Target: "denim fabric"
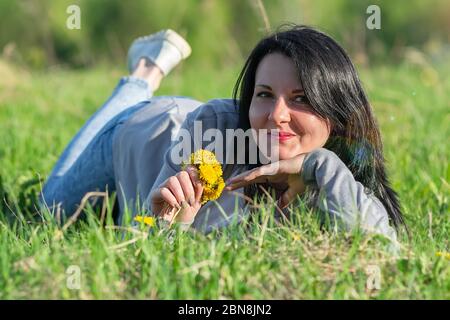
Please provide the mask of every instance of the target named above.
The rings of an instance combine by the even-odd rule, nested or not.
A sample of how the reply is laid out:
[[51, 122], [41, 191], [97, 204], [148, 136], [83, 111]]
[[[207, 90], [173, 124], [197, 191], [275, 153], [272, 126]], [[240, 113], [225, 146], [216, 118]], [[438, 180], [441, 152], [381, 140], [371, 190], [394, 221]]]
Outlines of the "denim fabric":
[[79, 131], [64, 150], [44, 185], [40, 198], [40, 204], [47, 207], [52, 211], [59, 205], [68, 217], [75, 212], [79, 203], [85, 194], [90, 191], [115, 190], [112, 153], [112, 140], [116, 127], [123, 122], [136, 111], [144, 107], [151, 96], [147, 83], [143, 80], [132, 77], [122, 77], [111, 96], [105, 103], [86, 123]]

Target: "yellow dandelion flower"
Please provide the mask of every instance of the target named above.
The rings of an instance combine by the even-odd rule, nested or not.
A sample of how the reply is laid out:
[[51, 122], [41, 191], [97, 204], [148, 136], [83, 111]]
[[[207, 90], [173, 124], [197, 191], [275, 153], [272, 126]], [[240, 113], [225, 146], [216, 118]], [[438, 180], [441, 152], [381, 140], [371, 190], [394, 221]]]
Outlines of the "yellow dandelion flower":
[[203, 192], [201, 200], [201, 204], [203, 204], [210, 200], [215, 200], [219, 198], [225, 186], [224, 181], [222, 177], [223, 173], [221, 165], [218, 161], [214, 153], [208, 150], [200, 149], [190, 155], [188, 162], [181, 165], [184, 170], [187, 165], [194, 165], [197, 169], [199, 174], [199, 178], [203, 185]]
[[214, 167], [211, 165], [204, 164], [200, 164], [199, 167], [199, 173], [200, 179], [208, 184], [215, 184], [219, 177], [220, 177], [220, 173], [216, 171]]
[[211, 165], [215, 164], [219, 164], [214, 153], [208, 150], [200, 149], [193, 153], [190, 157], [190, 164], [211, 164]]
[[155, 226], [155, 219], [154, 217], [146, 216], [142, 216], [138, 215], [134, 218], [134, 222], [135, 221], [146, 224], [147, 225], [151, 227]]
[[448, 260], [450, 260], [450, 253], [448, 252], [438, 252], [440, 251], [436, 252], [436, 256], [439, 257], [443, 257]]
[[301, 238], [300, 234], [296, 232], [294, 232], [293, 234], [292, 232], [292, 237], [294, 241], [299, 241]]
[[216, 191], [216, 197], [218, 198], [222, 192], [225, 186], [225, 182], [222, 177], [220, 177], [216, 187], [215, 193]]

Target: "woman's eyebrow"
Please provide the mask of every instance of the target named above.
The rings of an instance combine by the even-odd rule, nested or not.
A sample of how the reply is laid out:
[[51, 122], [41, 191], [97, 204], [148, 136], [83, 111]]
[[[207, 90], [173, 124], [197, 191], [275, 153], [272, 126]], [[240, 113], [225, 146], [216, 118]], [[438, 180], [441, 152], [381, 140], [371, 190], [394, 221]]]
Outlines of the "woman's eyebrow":
[[272, 89], [269, 85], [261, 84], [256, 84], [256, 86], [262, 87], [268, 89], [268, 90], [272, 90]]
[[[273, 90], [272, 89], [269, 85], [263, 84], [257, 84], [254, 86], [258, 87], [262, 87], [265, 88], [269, 90]], [[304, 93], [304, 90], [302, 89], [296, 89], [291, 92], [293, 93]]]

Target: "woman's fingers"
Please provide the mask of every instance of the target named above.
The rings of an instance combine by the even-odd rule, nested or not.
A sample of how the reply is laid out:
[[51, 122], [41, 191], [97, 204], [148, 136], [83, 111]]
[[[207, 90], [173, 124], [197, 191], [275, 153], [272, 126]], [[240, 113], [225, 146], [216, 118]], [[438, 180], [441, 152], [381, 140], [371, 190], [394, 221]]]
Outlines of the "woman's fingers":
[[181, 171], [174, 176], [169, 177], [167, 181], [163, 184], [170, 190], [176, 199], [178, 204], [181, 205], [184, 201], [188, 201], [191, 206], [195, 199], [195, 193], [194, 188], [189, 175], [186, 171]]
[[167, 188], [166, 187], [162, 187], [161, 189], [160, 187], [160, 194], [163, 200], [167, 203], [172, 207], [180, 208], [180, 206], [178, 203], [178, 201], [171, 191]]
[[227, 181], [227, 190], [233, 190], [254, 183], [261, 183], [276, 178], [276, 175], [282, 173], [281, 169], [282, 161], [276, 161], [278, 162], [271, 163], [242, 173], [232, 178]]
[[180, 183], [182, 189], [184, 193], [184, 197], [188, 202], [191, 206], [193, 206], [195, 201], [195, 193], [193, 184], [191, 180], [191, 178], [188, 172], [183, 170], [184, 171], [181, 171], [176, 175]]
[[256, 177], [249, 176], [241, 179], [235, 182], [233, 182], [226, 186], [225, 189], [230, 191], [255, 183], [262, 183], [267, 181], [267, 177], [266, 176], [262, 176]]
[[245, 186], [254, 183], [261, 183], [267, 181], [268, 177], [268, 176], [264, 174], [265, 170], [261, 167], [244, 172], [239, 175], [228, 180], [227, 185], [225, 189], [228, 190], [234, 190]]
[[196, 168], [191, 166], [189, 166], [186, 168], [186, 172], [188, 173], [191, 180], [192, 184], [194, 187], [199, 183], [201, 183], [200, 179], [198, 177], [198, 173]]
[[198, 173], [195, 167], [189, 166], [188, 166], [186, 170], [188, 172], [191, 179], [193, 186], [194, 184], [195, 199], [195, 203], [198, 204], [200, 203], [202, 194], [203, 192], [203, 185], [200, 180], [198, 176]]
[[184, 193], [182, 188], [180, 182], [176, 176], [170, 176], [165, 184], [165, 185], [172, 193], [175, 197], [177, 201], [177, 202], [180, 206], [181, 204], [185, 199]]
[[203, 191], [203, 186], [201, 182], [197, 182], [195, 188], [195, 202], [196, 204], [200, 204]]
[[[181, 171], [174, 176], [169, 177], [166, 181], [162, 183], [157, 191], [152, 196], [152, 209], [160, 215], [162, 215], [166, 218], [175, 219], [179, 221], [187, 222], [192, 221], [198, 211], [201, 207], [201, 199], [203, 191], [203, 187], [196, 168], [189, 165], [186, 170]], [[169, 218], [172, 214], [173, 218]]]
[[164, 207], [160, 215], [164, 220], [171, 222], [174, 218], [174, 216], [179, 209], [178, 209], [175, 207]]
[[[227, 180], [227, 185], [226, 190], [233, 190], [250, 184], [257, 183], [270, 182], [279, 183], [285, 181], [287, 175], [291, 174], [295, 174], [299, 172], [301, 163], [299, 163], [303, 158], [297, 156], [288, 160], [282, 160], [271, 163], [242, 173], [234, 177]], [[305, 156], [301, 155], [303, 157]]]
[[259, 168], [257, 168], [247, 171], [244, 172], [238, 175], [227, 180], [226, 184], [229, 185], [235, 184], [244, 181], [249, 181], [253, 179], [255, 175], [255, 171]]

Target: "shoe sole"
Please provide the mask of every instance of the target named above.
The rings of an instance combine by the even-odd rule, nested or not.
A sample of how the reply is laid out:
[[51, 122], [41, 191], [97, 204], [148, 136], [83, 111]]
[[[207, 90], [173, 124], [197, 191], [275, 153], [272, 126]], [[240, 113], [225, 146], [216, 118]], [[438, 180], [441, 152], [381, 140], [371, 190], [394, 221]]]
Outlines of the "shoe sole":
[[177, 48], [180, 52], [183, 60], [191, 54], [192, 50], [189, 44], [184, 38], [174, 31], [170, 29], [166, 29], [164, 33], [141, 37], [137, 39], [132, 43], [131, 47], [138, 43], [147, 42], [151, 42], [155, 40], [165, 40], [169, 42]]

